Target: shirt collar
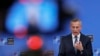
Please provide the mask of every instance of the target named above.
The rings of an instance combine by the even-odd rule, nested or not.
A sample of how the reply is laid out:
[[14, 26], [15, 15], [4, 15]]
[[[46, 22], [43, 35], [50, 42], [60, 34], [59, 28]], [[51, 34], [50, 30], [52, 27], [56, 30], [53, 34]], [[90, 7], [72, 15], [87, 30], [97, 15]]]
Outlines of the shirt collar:
[[[77, 36], [79, 39], [81, 34], [80, 35], [80, 32]], [[76, 37], [74, 36], [76, 35], [72, 34], [72, 38]]]

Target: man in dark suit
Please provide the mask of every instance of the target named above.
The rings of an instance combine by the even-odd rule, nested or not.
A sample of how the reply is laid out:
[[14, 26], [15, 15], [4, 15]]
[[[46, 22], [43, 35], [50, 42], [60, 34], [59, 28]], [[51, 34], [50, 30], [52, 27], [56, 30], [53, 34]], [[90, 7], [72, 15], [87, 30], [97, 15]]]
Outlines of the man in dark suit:
[[81, 25], [81, 21], [78, 19], [74, 19], [72, 20], [71, 20], [70, 24], [70, 28], [72, 33], [66, 36], [63, 36], [61, 39], [59, 50], [59, 52], [58, 56], [93, 56], [92, 47], [92, 46], [90, 38], [81, 33], [81, 27], [82, 29]]

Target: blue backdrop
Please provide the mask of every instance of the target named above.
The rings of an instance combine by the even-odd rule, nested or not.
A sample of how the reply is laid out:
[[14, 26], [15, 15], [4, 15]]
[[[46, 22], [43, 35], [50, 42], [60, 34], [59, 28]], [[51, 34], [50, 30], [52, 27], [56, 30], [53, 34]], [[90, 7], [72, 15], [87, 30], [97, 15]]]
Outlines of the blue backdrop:
[[[100, 5], [99, 7], [100, 3], [100, 0], [69, 0], [65, 2], [69, 3], [70, 7], [77, 11], [77, 13], [76, 17], [80, 18], [82, 21], [82, 26], [83, 24], [82, 29], [83, 27], [82, 32], [83, 33], [87, 35], [93, 35], [93, 43], [92, 41], [93, 45], [93, 48], [94, 56], [100, 56], [100, 42], [99, 44], [100, 40], [99, 42], [100, 38], [99, 36], [100, 30], [99, 31], [100, 27], [100, 24], [99, 26], [100, 22], [100, 18], [99, 20], [100, 16], [100, 10], [99, 12], [100, 8]], [[14, 54], [16, 53], [16, 56], [22, 51], [24, 51], [24, 49], [27, 49], [26, 40], [27, 42], [27, 37], [23, 38], [24, 39], [19, 39], [15, 38], [15, 36], [5, 34], [1, 34], [0, 32], [1, 35], [0, 36], [1, 37], [0, 40], [0, 56], [15, 56]], [[66, 27], [64, 28], [66, 28], [63, 32], [55, 34], [55, 35], [50, 36], [44, 35], [40, 35], [43, 37], [44, 45], [45, 46], [44, 49], [47, 50], [54, 50], [54, 56], [57, 56], [58, 55], [59, 47], [59, 43], [60, 37], [61, 35], [65, 35], [69, 34], [70, 30], [68, 29], [69, 27], [68, 28], [68, 23], [66, 23]], [[9, 37], [14, 37], [14, 45], [5, 45], [7, 41], [8, 36]], [[3, 38], [3, 43], [2, 41]], [[13, 30], [12, 28], [11, 30]]]

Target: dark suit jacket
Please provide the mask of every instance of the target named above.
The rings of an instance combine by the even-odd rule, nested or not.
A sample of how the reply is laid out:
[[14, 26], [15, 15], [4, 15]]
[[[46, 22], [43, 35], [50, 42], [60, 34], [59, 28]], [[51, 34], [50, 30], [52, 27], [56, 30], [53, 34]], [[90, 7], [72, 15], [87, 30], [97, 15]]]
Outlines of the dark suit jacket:
[[82, 34], [81, 33], [80, 40], [82, 43], [84, 50], [82, 52], [84, 53], [82, 53], [79, 51], [78, 50], [76, 55], [75, 50], [73, 46], [72, 38], [72, 34], [68, 34], [70, 35], [65, 36], [64, 35], [61, 39], [59, 50], [59, 52], [58, 56], [93, 56], [92, 48], [92, 44], [91, 43], [90, 38]]

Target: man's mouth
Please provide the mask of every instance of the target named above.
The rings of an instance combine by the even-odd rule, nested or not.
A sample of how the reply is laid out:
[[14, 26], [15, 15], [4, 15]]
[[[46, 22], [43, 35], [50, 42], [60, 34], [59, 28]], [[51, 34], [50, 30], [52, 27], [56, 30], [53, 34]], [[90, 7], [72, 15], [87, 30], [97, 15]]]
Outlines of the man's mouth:
[[72, 32], [76, 34], [79, 32]]

